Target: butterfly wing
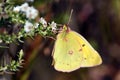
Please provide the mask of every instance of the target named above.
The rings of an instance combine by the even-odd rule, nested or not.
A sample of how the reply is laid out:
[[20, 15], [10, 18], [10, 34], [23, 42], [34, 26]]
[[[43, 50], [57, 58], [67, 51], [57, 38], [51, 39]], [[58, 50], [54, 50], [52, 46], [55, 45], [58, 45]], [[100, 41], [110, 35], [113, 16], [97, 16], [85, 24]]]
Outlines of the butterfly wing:
[[82, 55], [83, 57], [82, 51], [81, 53], [81, 48], [80, 44], [78, 40], [76, 40], [76, 38], [72, 33], [72, 31], [71, 31], [67, 33], [65, 32], [59, 33], [57, 36], [57, 40], [56, 40], [53, 52], [53, 61], [54, 59], [53, 64], [55, 69], [59, 71], [66, 72], [70, 72], [79, 68], [80, 68], [83, 58]]
[[82, 51], [83, 57], [82, 55], [83, 59], [81, 63], [81, 67], [90, 67], [98, 65], [102, 63], [102, 60], [98, 52], [94, 49], [92, 47], [85, 38], [84, 38], [79, 34], [73, 31], [71, 33], [75, 38], [75, 39], [79, 41], [79, 42], [82, 46]]

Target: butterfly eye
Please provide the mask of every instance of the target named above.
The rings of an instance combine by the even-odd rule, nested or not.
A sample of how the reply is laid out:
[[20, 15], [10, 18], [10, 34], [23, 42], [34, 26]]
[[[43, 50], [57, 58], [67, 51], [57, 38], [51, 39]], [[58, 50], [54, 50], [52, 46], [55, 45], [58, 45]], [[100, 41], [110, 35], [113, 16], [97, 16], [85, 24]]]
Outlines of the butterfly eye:
[[65, 30], [67, 30], [67, 26], [65, 24], [63, 27], [63, 30], [67, 31]]

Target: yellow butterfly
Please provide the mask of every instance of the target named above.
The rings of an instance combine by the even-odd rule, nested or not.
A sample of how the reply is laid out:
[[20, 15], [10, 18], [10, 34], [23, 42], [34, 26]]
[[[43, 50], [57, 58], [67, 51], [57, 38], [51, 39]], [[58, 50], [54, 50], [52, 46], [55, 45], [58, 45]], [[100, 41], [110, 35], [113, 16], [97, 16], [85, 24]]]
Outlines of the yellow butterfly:
[[92, 48], [92, 47], [85, 38], [84, 39], [81, 35], [74, 31], [70, 30], [70, 28], [69, 28], [65, 25], [64, 24], [62, 31], [57, 35], [57, 39], [55, 43], [52, 55], [53, 57], [53, 62], [54, 68], [58, 71], [66, 72], [70, 72], [80, 68], [81, 67], [90, 67], [100, 65], [102, 62], [102, 60], [97, 51]]

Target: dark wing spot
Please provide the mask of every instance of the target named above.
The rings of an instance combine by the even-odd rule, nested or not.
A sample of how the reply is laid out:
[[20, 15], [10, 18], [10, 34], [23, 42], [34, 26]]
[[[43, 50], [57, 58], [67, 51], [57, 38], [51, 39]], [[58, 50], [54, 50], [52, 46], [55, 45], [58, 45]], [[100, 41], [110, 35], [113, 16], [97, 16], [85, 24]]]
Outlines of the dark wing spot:
[[66, 65], [69, 66], [69, 64]]
[[73, 54], [73, 51], [71, 50], [67, 53], [71, 55]]
[[84, 58], [85, 61], [87, 58]]
[[86, 44], [82, 44], [82, 47], [86, 46], [84, 45]]

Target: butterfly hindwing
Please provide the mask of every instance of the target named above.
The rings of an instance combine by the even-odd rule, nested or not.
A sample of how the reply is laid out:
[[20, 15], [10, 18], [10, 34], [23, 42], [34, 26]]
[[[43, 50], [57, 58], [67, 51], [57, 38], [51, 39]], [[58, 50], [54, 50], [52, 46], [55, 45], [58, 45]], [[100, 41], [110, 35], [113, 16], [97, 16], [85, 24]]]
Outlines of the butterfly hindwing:
[[73, 34], [71, 34], [71, 30], [70, 32], [66, 33], [68, 34], [64, 33], [59, 33], [57, 37], [57, 39], [55, 43], [53, 55], [54, 62], [54, 66], [56, 70], [65, 72], [69, 72], [74, 70], [80, 68], [83, 58], [82, 60], [83, 53], [82, 55], [81, 51], [81, 47], [79, 43], [75, 38]]

